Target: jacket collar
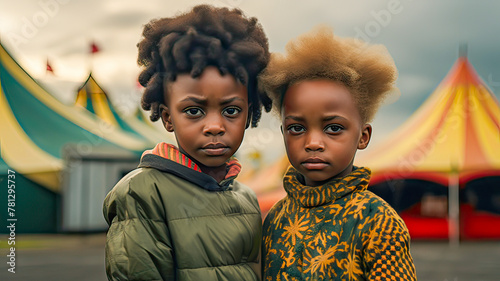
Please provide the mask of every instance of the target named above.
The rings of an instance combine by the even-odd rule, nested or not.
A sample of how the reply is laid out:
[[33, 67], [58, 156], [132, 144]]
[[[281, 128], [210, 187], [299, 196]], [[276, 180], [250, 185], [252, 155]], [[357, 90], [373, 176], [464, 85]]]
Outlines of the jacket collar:
[[353, 171], [349, 174], [340, 178], [335, 178], [321, 186], [307, 186], [301, 183], [303, 176], [294, 168], [290, 166], [283, 180], [284, 187], [289, 197], [295, 200], [298, 200], [301, 205], [305, 207], [314, 207], [323, 205], [332, 202], [353, 192], [360, 192], [367, 189], [370, 178], [371, 172], [369, 168], [359, 167], [353, 167]]
[[169, 143], [161, 142], [156, 145], [153, 149], [144, 151], [142, 156], [149, 154], [153, 154], [170, 160], [187, 167], [199, 172], [202, 172], [198, 165], [194, 162], [188, 157], [184, 154], [175, 146]]
[[200, 186], [205, 189], [213, 191], [227, 190], [241, 170], [241, 166], [237, 159], [232, 156], [227, 163], [227, 172], [224, 179], [219, 183], [212, 177], [202, 172], [197, 164], [184, 154], [180, 152], [178, 148], [171, 144], [162, 142], [158, 144], [151, 150], [146, 150], [141, 157], [141, 161], [138, 167], [140, 168], [145, 167], [154, 168], [161, 171], [173, 174]]

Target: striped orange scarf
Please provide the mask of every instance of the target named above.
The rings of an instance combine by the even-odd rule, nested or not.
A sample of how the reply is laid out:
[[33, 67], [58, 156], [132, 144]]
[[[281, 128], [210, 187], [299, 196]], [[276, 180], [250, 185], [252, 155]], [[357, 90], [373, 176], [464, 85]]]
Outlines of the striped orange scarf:
[[[188, 157], [184, 154], [175, 146], [169, 143], [161, 142], [156, 145], [153, 149], [144, 151], [143, 156], [147, 154], [153, 154], [170, 160], [187, 167], [199, 172], [202, 172], [198, 165]], [[241, 169], [241, 165], [235, 157], [231, 157], [226, 164], [227, 166], [227, 173], [224, 179], [228, 179], [232, 177], [236, 177], [240, 173]]]

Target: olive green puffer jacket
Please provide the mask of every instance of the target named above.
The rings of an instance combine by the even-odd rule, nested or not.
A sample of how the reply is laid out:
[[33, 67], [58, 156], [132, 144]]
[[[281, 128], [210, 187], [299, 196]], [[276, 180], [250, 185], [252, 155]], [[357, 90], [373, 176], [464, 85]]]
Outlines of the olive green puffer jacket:
[[106, 248], [106, 270], [109, 280], [225, 280], [232, 281], [243, 280], [259, 280], [250, 265], [258, 263], [261, 232], [261, 215], [255, 193], [247, 187], [232, 180], [225, 180], [219, 184], [212, 177], [156, 155], [149, 154], [142, 157], [140, 167], [127, 175], [111, 190], [104, 202], [104, 215], [110, 227], [107, 235]]

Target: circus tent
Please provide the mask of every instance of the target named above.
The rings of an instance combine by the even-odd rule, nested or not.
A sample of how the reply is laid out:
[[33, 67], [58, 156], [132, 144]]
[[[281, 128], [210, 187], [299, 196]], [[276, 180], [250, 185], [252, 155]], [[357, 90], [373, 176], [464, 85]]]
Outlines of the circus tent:
[[87, 79], [78, 90], [75, 102], [76, 106], [81, 107], [94, 114], [99, 118], [108, 124], [118, 128], [139, 138], [144, 139], [153, 143], [163, 142], [161, 141], [172, 143], [175, 141], [172, 134], [158, 128], [153, 125], [139, 108], [131, 115], [127, 117], [123, 117], [111, 102], [107, 94], [101, 86], [96, 81], [91, 72]]
[[135, 118], [143, 123], [149, 125], [149, 126], [153, 125], [149, 122], [149, 118], [147, 118], [143, 111], [138, 107], [137, 107], [134, 113]]
[[500, 110], [499, 103], [469, 62], [466, 56], [461, 56], [444, 79], [433, 93], [415, 113], [383, 143], [359, 157], [356, 162], [372, 169], [371, 189], [389, 202], [401, 214], [414, 238], [446, 238], [450, 237], [473, 238], [500, 238]]
[[[16, 172], [16, 184], [20, 187], [16, 191], [16, 216], [22, 219], [17, 228], [17, 232], [54, 232], [58, 227], [60, 202], [62, 189], [62, 172], [66, 166], [63, 153], [65, 147], [72, 146], [81, 154], [91, 154], [97, 151], [115, 151], [130, 158], [138, 158], [143, 149], [152, 147], [151, 142], [121, 128], [109, 125], [84, 109], [66, 105], [57, 100], [43, 88], [27, 73], [17, 63], [0, 44], [0, 121], [0, 143], [1, 149], [0, 168], [0, 182], [6, 182], [9, 171]], [[5, 199], [0, 206], [7, 208]], [[5, 212], [0, 217], [5, 220]]]

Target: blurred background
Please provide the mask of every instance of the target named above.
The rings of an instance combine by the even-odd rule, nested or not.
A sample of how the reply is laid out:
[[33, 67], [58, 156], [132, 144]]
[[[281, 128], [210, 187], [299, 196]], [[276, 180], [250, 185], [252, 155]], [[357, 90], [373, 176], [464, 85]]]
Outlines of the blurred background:
[[[0, 13], [0, 182], [2, 189], [0, 220], [7, 226], [15, 219], [19, 272], [14, 275], [7, 272], [6, 262], [2, 262], [0, 277], [21, 278], [15, 280], [105, 280], [103, 255], [104, 237], [107, 226], [102, 216], [102, 203], [105, 196], [118, 180], [137, 165], [141, 153], [160, 141], [175, 143], [173, 136], [162, 129], [161, 124], [149, 122], [149, 113], [139, 109], [142, 88], [138, 84], [137, 47], [144, 24], [155, 18], [174, 16], [202, 3], [241, 9], [248, 16], [257, 17], [267, 34], [272, 52], [283, 52], [288, 41], [320, 24], [332, 26], [337, 36], [358, 38], [373, 44], [384, 44], [393, 57], [399, 72], [397, 84], [401, 95], [394, 95], [382, 106], [373, 123], [373, 136], [369, 148], [357, 154], [356, 164], [372, 168], [373, 174], [370, 189], [388, 201], [405, 220], [413, 240], [412, 249], [420, 280], [498, 280], [495, 270], [500, 252], [500, 112], [498, 101], [500, 86], [500, 34], [497, 1], [422, 1], [400, 0], [354, 1], [277, 1], [221, 0], [199, 1], [129, 1], [23, 0], [2, 3]], [[247, 130], [244, 142], [236, 155], [244, 164], [239, 179], [256, 191], [264, 215], [275, 202], [286, 195], [281, 186], [281, 179], [288, 166], [277, 117], [266, 113], [257, 128]], [[2, 226], [0, 246], [9, 255], [11, 229]], [[9, 183], [15, 174], [15, 207], [9, 211]]]

